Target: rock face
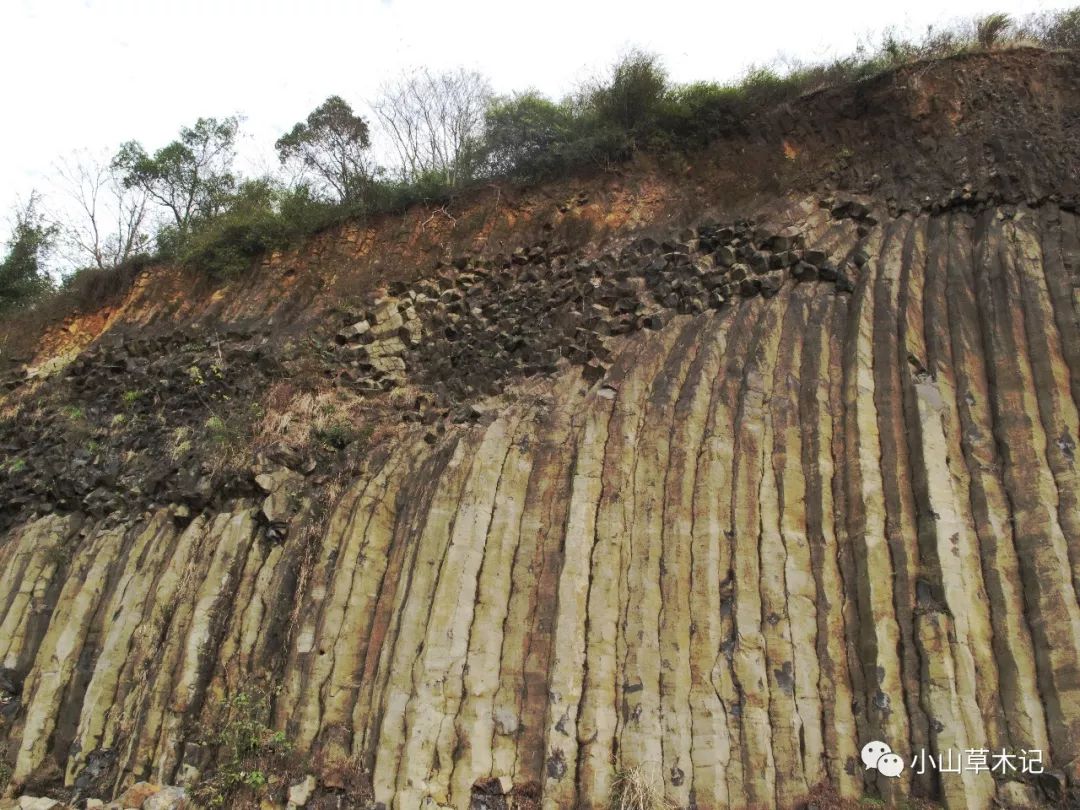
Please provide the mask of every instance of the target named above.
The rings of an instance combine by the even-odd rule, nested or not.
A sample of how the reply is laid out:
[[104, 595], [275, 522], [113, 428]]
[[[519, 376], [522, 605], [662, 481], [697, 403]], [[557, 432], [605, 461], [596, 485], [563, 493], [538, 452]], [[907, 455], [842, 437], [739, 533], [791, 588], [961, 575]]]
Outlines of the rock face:
[[[758, 296], [621, 337], [602, 376], [590, 382], [577, 367], [523, 383], [517, 401], [485, 425], [455, 425], [433, 446], [420, 429], [369, 456], [305, 558], [298, 532], [280, 546], [256, 530], [257, 499], [179, 526], [167, 509], [129, 525], [100, 529], [54, 515], [17, 527], [2, 548], [0, 656], [16, 685], [9, 738], [17, 784], [54, 761], [74, 784], [96, 750], [115, 750], [114, 784], [172, 780], [184, 763], [185, 744], [202, 709], [252, 675], [280, 683], [274, 718], [298, 748], [327, 761], [358, 755], [370, 769], [376, 800], [388, 807], [469, 806], [478, 779], [538, 786], [545, 807], [605, 807], [618, 773], [658, 762], [666, 794], [682, 806], [793, 806], [824, 781], [846, 796], [915, 794], [937, 798], [951, 807], [984, 806], [1003, 796], [1043, 797], [1043, 782], [1023, 773], [881, 777], [858, 762], [862, 743], [881, 738], [902, 754], [969, 749], [1037, 750], [1071, 789], [1080, 748], [1080, 515], [1075, 464], [1080, 374], [1080, 217], [1053, 206], [889, 218], [859, 243], [850, 241], [849, 222], [821, 216], [807, 203], [800, 232], [812, 248], [830, 254], [866, 250], [850, 294], [830, 282], [784, 283], [771, 298]], [[75, 531], [81, 537], [68, 558], [56, 553]]]
[[[432, 275], [391, 285], [311, 338], [336, 365], [341, 384], [371, 396], [420, 391], [392, 439], [373, 443], [337, 481], [289, 453], [261, 457], [248, 483], [221, 491], [183, 466], [120, 497], [143, 467], [121, 467], [105, 482], [91, 452], [76, 458], [88, 481], [60, 484], [67, 461], [60, 446], [5, 472], [0, 566], [0, 732], [11, 771], [9, 795], [37, 794], [185, 802], [216, 761], [205, 740], [222, 707], [256, 683], [270, 697], [265, 726], [280, 731], [305, 766], [283, 780], [278, 805], [314, 807], [349, 774], [364, 774], [379, 808], [607, 808], [630, 774], [647, 780], [679, 808], [799, 807], [810, 797], [932, 800], [950, 808], [1057, 805], [1080, 801], [1080, 481], [1076, 468], [1080, 397], [1080, 223], [1075, 200], [1046, 187], [1026, 199], [962, 190], [905, 210], [878, 196], [824, 192], [780, 198], [738, 220], [576, 252], [547, 243], [441, 263]], [[64, 372], [79, 385], [115, 374], [117, 408], [136, 379], [141, 393], [125, 405], [142, 432], [116, 433], [123, 458], [146, 458], [157, 435], [193, 428], [261, 382], [287, 373], [259, 338], [243, 332], [205, 350], [160, 337], [178, 361], [130, 365], [97, 344]], [[979, 751], [1011, 754], [1004, 767], [916, 768], [921, 753], [939, 763]], [[863, 765], [860, 750], [880, 740], [905, 760], [893, 779]], [[25, 455], [39, 436], [10, 421], [0, 438]], [[925, 162], [903, 178], [905, 190], [934, 168]], [[183, 404], [157, 421], [149, 401]], [[229, 364], [230, 353], [251, 358], [253, 375]], [[1064, 167], [1060, 186], [1076, 185], [1075, 167]]]

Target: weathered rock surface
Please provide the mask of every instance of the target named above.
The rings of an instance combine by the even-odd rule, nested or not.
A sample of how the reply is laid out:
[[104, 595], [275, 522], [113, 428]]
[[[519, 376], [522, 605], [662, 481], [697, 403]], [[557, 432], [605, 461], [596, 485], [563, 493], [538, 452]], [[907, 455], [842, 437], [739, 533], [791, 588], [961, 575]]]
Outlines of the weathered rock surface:
[[[883, 738], [898, 752], [980, 749], [1037, 750], [1070, 791], [1080, 750], [1080, 487], [1075, 469], [1080, 373], [1080, 218], [1054, 206], [886, 218], [863, 239], [810, 203], [793, 208], [809, 253], [867, 253], [847, 294], [830, 281], [785, 282], [772, 297], [755, 296], [614, 339], [608, 368], [589, 381], [577, 366], [523, 383], [513, 404], [484, 424], [457, 424], [431, 445], [422, 427], [371, 454], [305, 555], [300, 531], [273, 545], [257, 527], [258, 498], [178, 524], [165, 508], [127, 525], [89, 526], [73, 517], [47, 516], [16, 527], [0, 549], [0, 657], [12, 678], [7, 736], [16, 785], [57, 764], [74, 785], [94, 751], [115, 750], [112, 785], [174, 781], [200, 713], [251, 676], [280, 684], [273, 717], [297, 747], [324, 761], [359, 756], [372, 776], [376, 800], [393, 808], [487, 806], [494, 778], [502, 791], [535, 784], [545, 807], [605, 807], [618, 772], [659, 762], [666, 793], [683, 807], [793, 806], [824, 781], [844, 795], [923, 795], [956, 807], [984, 807], [1009, 795], [1042, 796], [1042, 782], [1022, 774], [881, 778], [858, 762], [862, 743]], [[268, 500], [290, 477], [268, 472], [258, 480]]]
[[[917, 66], [739, 123], [738, 170], [767, 148], [792, 157], [809, 191], [671, 234], [614, 236], [570, 248], [556, 237], [451, 255], [415, 274], [372, 258], [373, 231], [351, 225], [286, 258], [267, 257], [281, 277], [240, 281], [207, 304], [169, 299], [143, 280], [103, 335], [69, 362], [24, 367], [4, 378], [0, 440], [0, 753], [12, 774], [3, 806], [94, 798], [137, 807], [180, 807], [221, 763], [213, 734], [221, 706], [257, 686], [271, 701], [260, 721], [282, 733], [301, 764], [278, 780], [275, 806], [342, 806], [350, 780], [368, 781], [382, 810], [607, 807], [626, 773], [647, 773], [679, 808], [798, 807], [824, 789], [831, 798], [926, 799], [953, 808], [1071, 806], [1080, 801], [1080, 278], [1078, 56], [1016, 52], [999, 57], [1023, 71], [982, 71], [986, 58]], [[264, 390], [305, 375], [394, 410], [370, 446], [329, 430], [318, 457], [287, 446], [260, 447], [225, 475], [213, 456], [235, 452], [233, 414], [270, 402]], [[883, 775], [862, 766], [860, 747], [881, 739], [906, 759], [982, 750], [1040, 757], [1039, 768]], [[344, 266], [361, 258], [390, 276], [366, 299], [318, 306], [319, 272], [302, 281], [301, 260]], [[558, 210], [603, 206], [603, 194], [578, 193]]]

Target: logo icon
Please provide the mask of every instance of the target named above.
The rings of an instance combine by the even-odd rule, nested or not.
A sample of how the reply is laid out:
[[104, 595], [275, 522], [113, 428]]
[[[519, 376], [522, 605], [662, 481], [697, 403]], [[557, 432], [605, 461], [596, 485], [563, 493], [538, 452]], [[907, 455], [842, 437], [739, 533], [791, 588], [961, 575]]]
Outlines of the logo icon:
[[881, 741], [872, 741], [863, 746], [861, 753], [861, 758], [866, 770], [875, 769], [884, 776], [891, 778], [899, 776], [904, 769], [904, 760], [898, 755], [893, 753], [889, 745]]

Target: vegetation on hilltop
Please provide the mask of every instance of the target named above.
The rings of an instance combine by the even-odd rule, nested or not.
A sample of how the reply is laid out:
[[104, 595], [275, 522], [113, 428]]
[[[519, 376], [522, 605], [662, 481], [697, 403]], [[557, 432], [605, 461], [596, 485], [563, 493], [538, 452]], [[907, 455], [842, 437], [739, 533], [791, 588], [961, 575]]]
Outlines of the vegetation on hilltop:
[[[243, 178], [233, 166], [240, 118], [204, 118], [180, 130], [177, 139], [151, 153], [137, 142], [126, 143], [107, 163], [79, 163], [64, 172], [83, 217], [79, 222], [49, 222], [36, 197], [19, 214], [0, 269], [0, 317], [34, 306], [56, 312], [93, 307], [122, 290], [148, 261], [172, 261], [219, 279], [243, 271], [259, 256], [337, 223], [405, 209], [417, 202], [442, 205], [473, 188], [496, 181], [529, 184], [626, 160], [637, 152], [663, 154], [700, 148], [720, 135], [740, 131], [753, 113], [823, 88], [858, 81], [907, 63], [1019, 43], [1061, 49], [1080, 48], [1080, 8], [1034, 15], [1020, 22], [998, 13], [948, 30], [929, 29], [919, 41], [887, 33], [875, 47], [860, 47], [853, 55], [826, 63], [752, 68], [737, 84], [672, 84], [657, 56], [631, 50], [610, 71], [559, 102], [532, 91], [496, 97], [482, 75], [462, 70], [436, 74], [424, 70], [385, 87], [369, 121], [339, 96], [331, 96], [275, 142], [282, 174]], [[57, 285], [45, 269], [45, 255], [59, 244], [82, 266]], [[399, 160], [393, 165], [378, 165], [371, 155], [372, 122], [379, 122]]]
[[50, 290], [49, 280], [44, 268], [44, 263], [55, 243], [57, 226], [48, 222], [40, 210], [39, 198], [35, 194], [15, 212], [14, 222], [6, 256], [0, 263], [0, 313], [36, 302]]

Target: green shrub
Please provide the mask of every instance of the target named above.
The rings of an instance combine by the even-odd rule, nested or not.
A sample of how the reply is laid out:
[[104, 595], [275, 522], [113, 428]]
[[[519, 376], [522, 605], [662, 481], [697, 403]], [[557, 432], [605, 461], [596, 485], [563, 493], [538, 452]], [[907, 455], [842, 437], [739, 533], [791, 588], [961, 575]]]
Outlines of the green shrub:
[[573, 111], [567, 103], [559, 104], [532, 91], [495, 100], [486, 112], [485, 119], [484, 139], [487, 149], [488, 171], [495, 176], [504, 176], [520, 182], [535, 182], [563, 171], [570, 163], [569, 146], [578, 133]]
[[689, 146], [703, 146], [722, 134], [738, 130], [745, 112], [743, 98], [738, 89], [709, 82], [699, 82], [672, 88], [666, 95], [658, 115], [658, 130], [670, 135], [671, 142]]
[[201, 806], [216, 807], [229, 807], [237, 792], [247, 789], [258, 796], [265, 791], [272, 775], [288, 772], [288, 757], [293, 747], [284, 732], [274, 730], [267, 725], [272, 709], [272, 692], [255, 685], [248, 684], [213, 709], [212, 731], [202, 742], [216, 749], [216, 771], [193, 789], [193, 797]]
[[368, 203], [357, 211], [364, 216], [402, 211], [417, 203], [441, 205], [450, 201], [457, 192], [443, 172], [433, 170], [419, 173], [413, 180], [384, 181], [374, 185], [369, 194]]
[[111, 268], [88, 267], [77, 270], [65, 277], [58, 292], [59, 296], [64, 299], [72, 309], [83, 312], [95, 311], [105, 305], [116, 302], [129, 291], [134, 280], [151, 262], [152, 258], [146, 254], [137, 254], [118, 266]]
[[291, 241], [303, 237], [339, 223], [351, 213], [355, 214], [362, 211], [362, 205], [355, 203], [335, 203], [316, 196], [308, 185], [301, 185], [292, 189], [281, 191], [278, 195], [278, 212], [286, 238]]
[[189, 232], [174, 230], [169, 233], [169, 239], [175, 240], [170, 247], [183, 264], [220, 277], [235, 275], [248, 268], [255, 258], [286, 243], [286, 229], [278, 211], [279, 191], [270, 180], [248, 180], [229, 198], [222, 213], [211, 218], [196, 220]]
[[634, 49], [624, 57], [613, 67], [610, 83], [593, 88], [588, 96], [588, 104], [595, 111], [601, 128], [608, 127], [628, 133], [631, 137], [644, 135], [654, 130], [668, 90], [668, 78], [657, 55]]
[[8, 252], [0, 263], [0, 312], [13, 310], [27, 306], [39, 300], [52, 289], [52, 283], [44, 266], [44, 261], [55, 242], [59, 229], [55, 223], [49, 223], [38, 210], [38, 197], [32, 194], [29, 200], [21, 209], [16, 211], [14, 229], [8, 244]]

